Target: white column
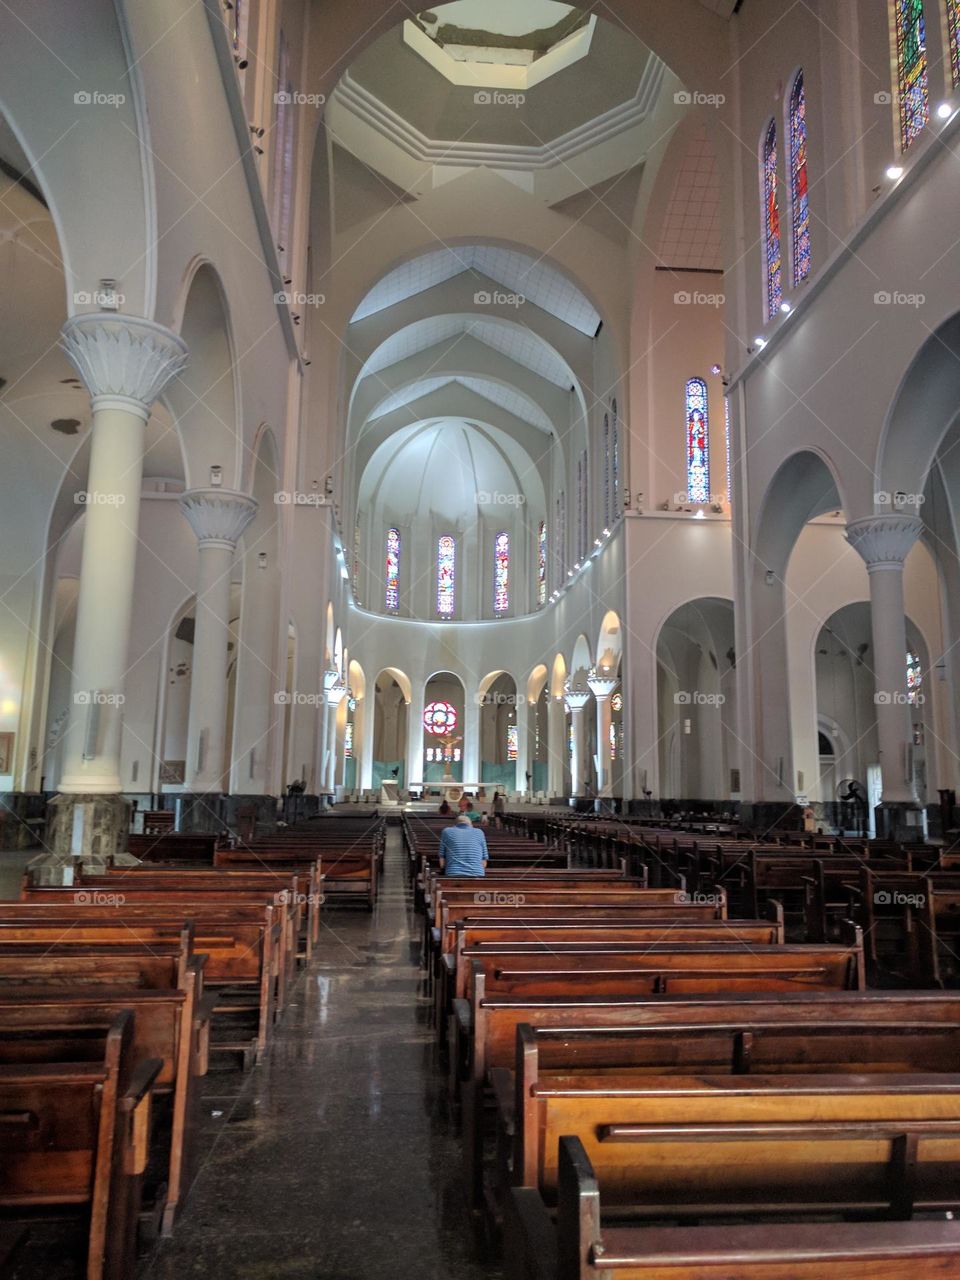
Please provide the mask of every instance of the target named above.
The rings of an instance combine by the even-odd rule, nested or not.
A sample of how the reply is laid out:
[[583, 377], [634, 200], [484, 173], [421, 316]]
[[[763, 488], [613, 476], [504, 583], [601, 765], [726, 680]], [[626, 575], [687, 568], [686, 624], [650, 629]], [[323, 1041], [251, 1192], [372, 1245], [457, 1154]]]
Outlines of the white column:
[[[372, 789], [372, 772], [374, 756], [376, 705], [376, 693], [375, 686], [367, 685], [370, 690], [358, 704], [358, 711], [362, 708], [363, 714], [361, 742], [362, 743], [358, 774], [358, 788], [362, 791]], [[355, 727], [355, 744], [357, 739], [357, 731]]]
[[327, 745], [326, 749], [325, 790], [335, 794], [336, 784], [337, 756], [337, 715], [339, 706], [346, 694], [346, 687], [338, 677], [338, 681], [325, 689], [327, 708]]
[[520, 793], [525, 793], [527, 789], [526, 773], [530, 770], [529, 755], [531, 707], [526, 698], [521, 696], [517, 700], [516, 713], [517, 735], [517, 755], [515, 777], [515, 790]]
[[574, 797], [583, 795], [585, 790], [585, 738], [583, 718], [583, 710], [590, 696], [589, 691], [570, 689], [565, 694], [566, 707], [570, 711], [572, 723], [572, 736], [573, 744], [571, 774], [571, 790]]
[[564, 779], [566, 746], [565, 737], [565, 703], [561, 695], [551, 695], [548, 702], [548, 794], [553, 797], [562, 796], [564, 789]]
[[65, 762], [59, 790], [70, 793], [118, 793], [121, 789], [119, 769], [122, 710], [133, 599], [145, 428], [153, 404], [169, 381], [181, 372], [187, 361], [187, 347], [174, 332], [142, 318], [106, 313], [71, 317], [62, 330], [62, 346], [91, 394], [93, 414], [87, 489], [74, 500], [86, 506], [72, 678], [72, 712], [65, 740]]
[[600, 796], [612, 796], [612, 773], [610, 751], [610, 727], [612, 720], [610, 698], [617, 685], [617, 679], [601, 672], [591, 671], [587, 682], [595, 697], [597, 722], [597, 791]]
[[903, 563], [922, 530], [922, 521], [916, 517], [891, 514], [865, 518], [850, 522], [846, 530], [847, 540], [865, 560], [870, 582], [875, 699], [884, 804], [917, 804], [913, 781], [908, 775], [908, 745], [912, 740], [911, 716], [906, 687], [906, 659], [907, 645], [903, 590]]
[[481, 768], [480, 758], [480, 717], [482, 696], [473, 691], [465, 696], [463, 736], [463, 781], [479, 784]]
[[425, 695], [423, 683], [413, 686], [411, 699], [407, 704], [407, 740], [404, 776], [406, 791], [413, 785], [422, 786], [424, 775], [424, 735], [423, 718]]
[[226, 764], [227, 681], [231, 576], [237, 542], [259, 508], [255, 499], [238, 492], [214, 488], [186, 491], [179, 503], [199, 542], [197, 595], [188, 736], [186, 788], [195, 792], [215, 792], [221, 790]]

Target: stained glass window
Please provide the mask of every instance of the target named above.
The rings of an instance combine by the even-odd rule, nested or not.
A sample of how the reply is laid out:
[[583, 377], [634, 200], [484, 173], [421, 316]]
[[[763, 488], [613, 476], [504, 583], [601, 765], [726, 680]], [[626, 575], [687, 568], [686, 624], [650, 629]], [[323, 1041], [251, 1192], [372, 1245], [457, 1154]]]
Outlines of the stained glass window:
[[724, 396], [725, 427], [726, 499], [728, 505], [732, 503], [731, 470], [731, 430], [729, 397]]
[[615, 520], [620, 517], [620, 436], [618, 416], [617, 400], [613, 398], [611, 407], [612, 419], [612, 443], [611, 456], [613, 504], [613, 516]]
[[577, 561], [581, 562], [587, 557], [587, 547], [588, 508], [587, 497], [588, 478], [587, 465], [587, 451], [583, 449], [578, 464], [577, 556]]
[[546, 521], [540, 521], [538, 529], [538, 604], [542, 606], [546, 603], [547, 589], [547, 536]]
[[386, 542], [385, 578], [386, 585], [385, 596], [386, 609], [396, 612], [399, 608], [399, 585], [400, 551], [401, 544], [399, 531], [395, 528], [390, 528], [387, 533]]
[[352, 721], [348, 721], [345, 727], [344, 746], [344, 752], [345, 758], [351, 758], [353, 754], [353, 741], [354, 725]]
[[458, 721], [457, 711], [453, 705], [443, 701], [438, 701], [427, 704], [423, 714], [423, 726], [426, 731], [437, 736], [443, 736], [451, 733], [456, 729]]
[[509, 725], [507, 728], [507, 758], [508, 762], [515, 762], [518, 757], [518, 725]]
[[609, 725], [609, 755], [611, 762], [617, 759], [617, 727], [615, 723], [611, 721]]
[[360, 544], [361, 534], [359, 512], [355, 521], [354, 534], [353, 561], [353, 590], [356, 595], [359, 585]]
[[926, 46], [923, 0], [894, 0], [894, 8], [898, 85], [898, 100], [901, 149], [906, 150], [929, 120], [929, 81]]
[[501, 532], [495, 536], [494, 559], [494, 609], [496, 613], [502, 613], [507, 611], [509, 607], [509, 576], [510, 542], [509, 534]]
[[921, 702], [921, 691], [923, 676], [919, 657], [911, 651], [907, 651], [906, 660], [907, 697], [910, 705], [915, 706]]
[[604, 515], [605, 525], [609, 525], [610, 517], [611, 462], [610, 418], [608, 414], [604, 414], [603, 423], [604, 465]]
[[793, 274], [793, 279], [795, 286], [807, 278], [811, 268], [811, 230], [808, 191], [807, 146], [807, 127], [806, 123], [804, 77], [801, 69], [795, 78], [789, 104], [789, 125]]
[[769, 320], [779, 311], [782, 300], [782, 265], [781, 236], [777, 179], [777, 134], [775, 121], [771, 120], [764, 137], [762, 156], [763, 224], [764, 263], [766, 291], [766, 315]]
[[947, 19], [949, 34], [952, 81], [954, 89], [960, 87], [960, 0], [947, 0]]
[[687, 381], [686, 392], [687, 481], [688, 501], [700, 503], [709, 501], [710, 493], [708, 419], [707, 385], [702, 378], [694, 378]]
[[617, 713], [622, 711], [623, 705], [623, 700], [622, 693], [616, 691], [611, 698], [611, 708], [613, 712]]
[[453, 616], [455, 597], [455, 561], [456, 549], [454, 537], [445, 535], [439, 538], [438, 547], [437, 576], [437, 611], [440, 616]]

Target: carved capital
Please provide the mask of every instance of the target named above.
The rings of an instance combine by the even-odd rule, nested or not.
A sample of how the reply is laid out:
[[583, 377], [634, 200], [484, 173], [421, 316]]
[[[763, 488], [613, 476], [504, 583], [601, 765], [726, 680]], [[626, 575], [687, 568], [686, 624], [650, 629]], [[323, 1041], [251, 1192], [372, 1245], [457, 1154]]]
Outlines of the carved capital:
[[183, 339], [165, 327], [143, 318], [111, 313], [93, 313], [70, 317], [61, 330], [61, 346], [89, 390], [95, 410], [112, 402], [146, 420], [152, 405], [172, 378], [176, 377], [187, 365], [188, 351]]
[[255, 499], [240, 492], [218, 488], [188, 490], [180, 498], [181, 509], [191, 526], [201, 546], [223, 546], [233, 550], [245, 530], [256, 515], [259, 505]]
[[850, 522], [846, 527], [846, 537], [848, 542], [862, 557], [870, 573], [880, 570], [893, 569], [902, 569], [903, 563], [922, 531], [923, 523], [918, 517], [896, 514], [868, 517]]
[[567, 709], [572, 713], [577, 713], [582, 711], [590, 697], [590, 690], [565, 689], [564, 698]]
[[615, 677], [597, 672], [595, 668], [590, 670], [587, 682], [597, 701], [602, 701], [610, 697], [620, 681]]

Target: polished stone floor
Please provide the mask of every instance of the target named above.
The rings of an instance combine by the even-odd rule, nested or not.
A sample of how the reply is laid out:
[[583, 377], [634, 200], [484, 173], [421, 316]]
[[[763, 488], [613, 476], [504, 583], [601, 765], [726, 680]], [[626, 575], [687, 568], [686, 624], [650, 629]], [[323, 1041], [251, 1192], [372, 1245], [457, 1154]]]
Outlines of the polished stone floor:
[[377, 911], [326, 909], [320, 950], [299, 982], [266, 1062], [249, 1073], [217, 1071], [208, 1076], [204, 1107], [208, 1139], [199, 1175], [173, 1237], [145, 1261], [139, 1280], [180, 1280], [184, 1277], [235, 1280], [488, 1280], [500, 1273], [479, 1263], [460, 1187], [460, 1146], [449, 1124], [436, 1070], [424, 1002], [418, 1000], [418, 924], [404, 880], [398, 828], [390, 828], [384, 881]]

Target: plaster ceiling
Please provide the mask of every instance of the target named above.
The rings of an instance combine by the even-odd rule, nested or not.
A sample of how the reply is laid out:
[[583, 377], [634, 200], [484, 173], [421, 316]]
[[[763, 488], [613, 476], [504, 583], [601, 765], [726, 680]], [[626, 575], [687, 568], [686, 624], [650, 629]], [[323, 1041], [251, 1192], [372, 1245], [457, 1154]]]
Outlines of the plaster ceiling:
[[463, 387], [486, 399], [516, 417], [547, 433], [553, 432], [553, 425], [546, 413], [529, 397], [507, 386], [489, 379], [464, 376], [441, 376], [422, 379], [386, 397], [369, 416], [369, 420], [373, 421], [427, 396], [444, 387]]
[[720, 171], [715, 150], [707, 135], [705, 127], [701, 127], [691, 139], [679, 171], [664, 218], [659, 247], [659, 258], [667, 267], [721, 270], [723, 266]]

